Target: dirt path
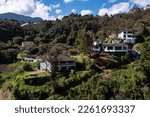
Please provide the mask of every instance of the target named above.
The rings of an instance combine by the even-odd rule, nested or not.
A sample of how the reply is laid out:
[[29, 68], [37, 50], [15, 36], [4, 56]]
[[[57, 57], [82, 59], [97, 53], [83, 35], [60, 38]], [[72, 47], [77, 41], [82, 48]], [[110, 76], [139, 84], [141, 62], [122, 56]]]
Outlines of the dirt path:
[[0, 100], [10, 100], [11, 98], [11, 92], [8, 90], [7, 90], [3, 92], [0, 90]]
[[36, 71], [32, 71], [28, 74], [32, 75], [36, 75], [44, 73], [46, 73], [46, 71], [42, 70], [38, 70]]

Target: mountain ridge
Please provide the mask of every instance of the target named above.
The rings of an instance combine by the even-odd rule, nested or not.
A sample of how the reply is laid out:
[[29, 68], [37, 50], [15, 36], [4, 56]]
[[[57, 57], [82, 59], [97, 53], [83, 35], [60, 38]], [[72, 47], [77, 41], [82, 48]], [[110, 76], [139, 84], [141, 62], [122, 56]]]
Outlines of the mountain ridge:
[[4, 13], [0, 14], [0, 19], [3, 20], [7, 19], [8, 20], [19, 20], [17, 21], [25, 23], [29, 22], [34, 23], [35, 22], [39, 22], [43, 21], [43, 19], [39, 17], [34, 17], [26, 16], [14, 13], [10, 12], [6, 13]]

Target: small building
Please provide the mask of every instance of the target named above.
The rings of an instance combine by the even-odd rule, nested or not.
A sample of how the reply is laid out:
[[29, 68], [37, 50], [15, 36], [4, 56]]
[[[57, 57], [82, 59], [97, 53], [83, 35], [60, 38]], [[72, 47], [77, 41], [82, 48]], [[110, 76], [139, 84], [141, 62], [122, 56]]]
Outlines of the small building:
[[107, 44], [109, 43], [104, 43], [103, 46], [103, 52], [106, 53], [121, 53], [119, 54], [124, 53], [128, 53], [129, 49], [128, 50], [128, 45], [123, 43], [113, 43]]
[[64, 70], [75, 69], [76, 69], [76, 64], [75, 59], [72, 58], [68, 56], [61, 54], [57, 57], [58, 65], [57, 64], [58, 71]]
[[[68, 56], [62, 54], [58, 55], [59, 56], [55, 59], [57, 60], [55, 61], [48, 62], [48, 61], [40, 63], [40, 70], [45, 70], [51, 72], [52, 72], [52, 70], [56, 68], [58, 72], [59, 71], [65, 71], [71, 69], [76, 69], [76, 63], [74, 59]], [[52, 62], [55, 62], [55, 67], [54, 64]]]
[[52, 66], [50, 62], [47, 61], [45, 62], [40, 63], [40, 70], [44, 70], [47, 71], [52, 72]]
[[23, 62], [39, 62], [43, 60], [38, 57], [34, 58], [35, 57], [27, 57], [23, 59]]
[[129, 43], [134, 44], [135, 43], [137, 38], [136, 39], [136, 35], [133, 30], [129, 29], [130, 30], [126, 30], [118, 34], [118, 38], [123, 40], [125, 44], [126, 43]]
[[22, 43], [22, 47], [24, 47], [29, 46], [35, 44], [31, 41], [25, 41], [23, 42]]
[[32, 58], [27, 58], [27, 57], [23, 59], [23, 62], [34, 62], [34, 59]]

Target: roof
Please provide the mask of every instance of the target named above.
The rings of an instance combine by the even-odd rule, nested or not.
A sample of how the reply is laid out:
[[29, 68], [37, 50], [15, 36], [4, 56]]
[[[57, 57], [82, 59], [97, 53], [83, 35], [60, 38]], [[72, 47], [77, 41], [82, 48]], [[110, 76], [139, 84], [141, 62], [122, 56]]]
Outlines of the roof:
[[120, 34], [122, 32], [129, 31], [133, 31], [134, 33], [134, 30], [132, 29], [126, 29], [121, 31], [120, 30]]
[[60, 56], [59, 54], [57, 58], [58, 60], [59, 61], [76, 61], [74, 59], [66, 55], [60, 54]]
[[103, 43], [103, 46], [129, 46], [127, 44], [123, 43]]
[[[41, 59], [45, 61], [74, 61], [76, 60], [66, 55], [62, 54], [57, 55], [57, 56], [45, 54], [46, 55], [41, 56]], [[50, 59], [49, 60], [49, 58], [50, 58]]]

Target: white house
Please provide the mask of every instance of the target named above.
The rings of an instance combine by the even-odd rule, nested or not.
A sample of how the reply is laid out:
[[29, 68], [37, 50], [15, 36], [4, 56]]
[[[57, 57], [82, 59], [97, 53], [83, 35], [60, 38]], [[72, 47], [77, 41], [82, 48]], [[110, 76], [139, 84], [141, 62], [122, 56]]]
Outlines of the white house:
[[136, 39], [136, 35], [133, 30], [126, 30], [118, 34], [118, 38], [123, 40], [125, 44], [126, 43], [129, 43], [134, 44], [135, 43], [137, 38]]
[[32, 57], [28, 58], [30, 57], [25, 57], [23, 60], [23, 62], [39, 62], [43, 60], [38, 57], [34, 58]]
[[35, 44], [31, 41], [25, 41], [23, 42], [22, 43], [22, 47], [26, 47], [27, 46]]
[[107, 44], [109, 43], [104, 43], [103, 46], [103, 52], [108, 53], [128, 53], [129, 49], [128, 50], [128, 45], [123, 43], [113, 43]]
[[47, 71], [52, 72], [52, 66], [50, 62], [47, 61], [45, 62], [40, 63], [40, 70], [44, 70]]

